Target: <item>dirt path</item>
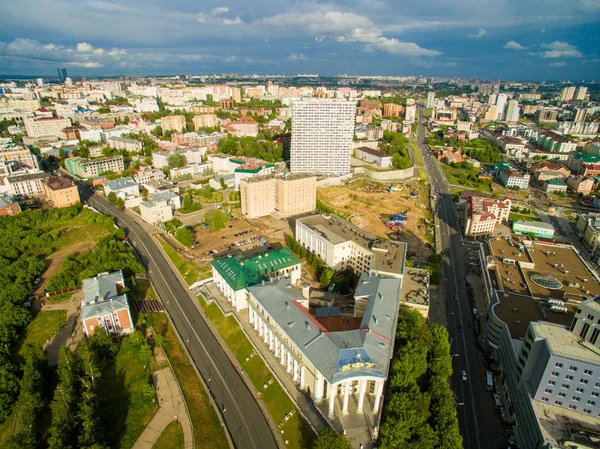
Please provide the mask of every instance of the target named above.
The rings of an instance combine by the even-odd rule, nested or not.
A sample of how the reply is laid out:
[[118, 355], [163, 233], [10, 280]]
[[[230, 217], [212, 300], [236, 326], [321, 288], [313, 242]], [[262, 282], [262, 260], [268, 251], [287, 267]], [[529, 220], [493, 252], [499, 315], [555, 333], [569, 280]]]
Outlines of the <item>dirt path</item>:
[[94, 242], [80, 242], [62, 249], [52, 254], [47, 258], [44, 261], [47, 267], [41, 277], [41, 281], [34, 293], [35, 294], [43, 292], [46, 287], [49, 280], [53, 275], [59, 273], [64, 258], [72, 254], [79, 254], [92, 248], [97, 244]]

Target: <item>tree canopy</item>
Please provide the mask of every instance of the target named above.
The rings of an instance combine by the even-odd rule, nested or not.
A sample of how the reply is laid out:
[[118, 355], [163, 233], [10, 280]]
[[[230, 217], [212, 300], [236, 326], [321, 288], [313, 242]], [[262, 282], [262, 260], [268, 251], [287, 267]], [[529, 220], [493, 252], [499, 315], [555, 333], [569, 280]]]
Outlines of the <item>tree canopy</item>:
[[220, 140], [217, 145], [219, 152], [235, 156], [240, 156], [258, 158], [270, 162], [278, 162], [283, 161], [283, 148], [282, 144], [252, 137], [240, 137], [231, 136]]

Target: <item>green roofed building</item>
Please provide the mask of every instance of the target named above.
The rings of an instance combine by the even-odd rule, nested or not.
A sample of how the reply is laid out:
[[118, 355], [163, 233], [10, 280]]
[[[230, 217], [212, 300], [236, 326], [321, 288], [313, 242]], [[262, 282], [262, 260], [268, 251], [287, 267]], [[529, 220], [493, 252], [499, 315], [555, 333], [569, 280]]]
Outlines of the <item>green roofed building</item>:
[[267, 281], [272, 277], [285, 276], [293, 286], [300, 278], [301, 272], [301, 261], [294, 256], [288, 248], [268, 251], [246, 258], [242, 255], [230, 256], [211, 262], [214, 283], [232, 306], [238, 311], [247, 308], [247, 288]]

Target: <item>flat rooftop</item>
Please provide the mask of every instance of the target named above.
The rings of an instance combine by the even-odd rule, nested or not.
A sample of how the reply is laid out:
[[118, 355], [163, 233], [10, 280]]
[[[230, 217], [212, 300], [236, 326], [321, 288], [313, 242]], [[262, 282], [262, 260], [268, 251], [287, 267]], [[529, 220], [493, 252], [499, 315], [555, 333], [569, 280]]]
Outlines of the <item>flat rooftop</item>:
[[401, 303], [409, 303], [423, 305], [429, 305], [429, 296], [428, 292], [429, 278], [429, 274], [427, 270], [409, 267], [405, 269], [402, 281], [402, 288]]
[[575, 315], [576, 305], [565, 303], [568, 313], [558, 313], [550, 311], [549, 307], [543, 302], [529, 296], [523, 296], [510, 293], [506, 293], [498, 292], [498, 296], [499, 302], [492, 307], [494, 313], [497, 317], [508, 325], [511, 336], [514, 339], [524, 338], [530, 322], [541, 321], [545, 321], [569, 327]]
[[298, 219], [301, 223], [316, 231], [333, 244], [337, 244], [352, 240], [356, 243], [368, 249], [372, 241], [379, 240], [378, 237], [335, 215], [324, 215], [318, 214], [307, 217]]
[[600, 366], [600, 349], [583, 340], [574, 334], [570, 332], [567, 328], [546, 323], [532, 323], [533, 329], [536, 335], [540, 337], [545, 338], [553, 354], [564, 357], [580, 360]]
[[69, 178], [63, 177], [50, 177], [45, 180], [46, 185], [52, 190], [60, 190], [70, 188], [74, 186], [74, 184]]

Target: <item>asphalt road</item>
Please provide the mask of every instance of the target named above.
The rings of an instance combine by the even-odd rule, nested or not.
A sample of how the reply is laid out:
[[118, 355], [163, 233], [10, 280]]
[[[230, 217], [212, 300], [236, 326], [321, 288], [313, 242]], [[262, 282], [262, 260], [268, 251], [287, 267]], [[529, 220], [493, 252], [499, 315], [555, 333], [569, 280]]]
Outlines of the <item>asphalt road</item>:
[[202, 375], [210, 390], [213, 398], [220, 409], [225, 423], [235, 447], [260, 449], [277, 448], [278, 444], [255, 398], [237, 370], [210, 330], [202, 316], [194, 304], [195, 299], [177, 277], [151, 237], [130, 217], [98, 195], [92, 195], [87, 186], [80, 186], [82, 198], [101, 212], [114, 217], [118, 225], [127, 231], [129, 240], [138, 252], [147, 268], [157, 293], [164, 304], [181, 338], [185, 343], [194, 363]]
[[[447, 327], [451, 341], [451, 348], [453, 363], [452, 383], [457, 403], [457, 414], [465, 449], [492, 449], [501, 448], [504, 443], [503, 428], [499, 415], [496, 410], [492, 394], [485, 389], [485, 357], [478, 339], [479, 324], [472, 311], [472, 307], [467, 293], [465, 264], [469, 260], [464, 260], [463, 253], [465, 245], [461, 233], [458, 218], [446, 180], [435, 158], [426, 145], [423, 121], [423, 107], [419, 105], [419, 115], [420, 123], [417, 139], [432, 186], [432, 192], [437, 192], [436, 208], [435, 213], [439, 218], [441, 245], [444, 255], [443, 259], [444, 291], [446, 300], [448, 317]], [[466, 371], [467, 381], [462, 380], [462, 370]], [[458, 300], [453, 299], [458, 295]]]

